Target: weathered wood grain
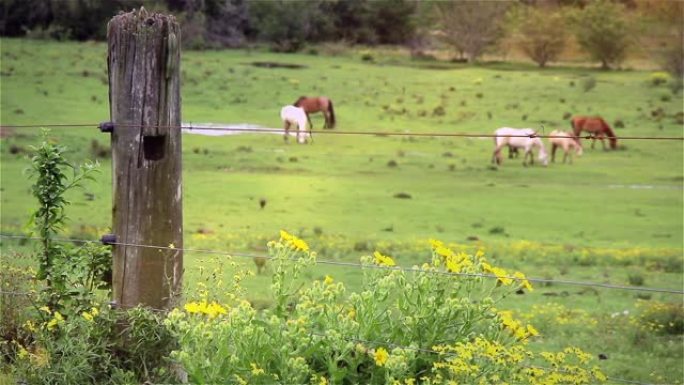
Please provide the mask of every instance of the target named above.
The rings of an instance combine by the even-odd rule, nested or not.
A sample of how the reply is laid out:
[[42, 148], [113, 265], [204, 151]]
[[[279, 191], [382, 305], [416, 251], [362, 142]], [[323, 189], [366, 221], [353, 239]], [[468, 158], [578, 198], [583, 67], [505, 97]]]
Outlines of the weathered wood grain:
[[158, 308], [167, 308], [173, 305], [175, 297], [180, 293], [183, 269], [182, 240], [181, 128], [179, 67], [180, 59], [180, 28], [173, 16], [151, 13], [141, 10], [116, 15], [108, 24], [108, 54], [110, 113], [114, 128], [111, 136], [113, 175], [113, 230], [119, 243], [141, 245], [174, 246], [174, 250], [118, 245], [114, 246], [113, 271], [113, 299], [122, 307], [128, 308], [141, 304]]

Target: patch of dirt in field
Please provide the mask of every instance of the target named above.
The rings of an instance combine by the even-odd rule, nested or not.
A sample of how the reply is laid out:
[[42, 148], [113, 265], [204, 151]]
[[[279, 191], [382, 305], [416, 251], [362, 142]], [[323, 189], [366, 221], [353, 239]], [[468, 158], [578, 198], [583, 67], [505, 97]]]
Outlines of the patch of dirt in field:
[[265, 61], [267, 62], [253, 62], [249, 63], [250, 65], [262, 68], [277, 68], [296, 69], [300, 69], [307, 68], [307, 66], [298, 64], [287, 63], [275, 62]]

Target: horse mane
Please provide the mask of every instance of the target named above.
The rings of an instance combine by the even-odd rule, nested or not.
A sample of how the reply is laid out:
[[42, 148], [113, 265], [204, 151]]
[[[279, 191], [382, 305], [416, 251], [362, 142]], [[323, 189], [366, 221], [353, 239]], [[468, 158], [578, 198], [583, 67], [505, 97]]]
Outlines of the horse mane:
[[293, 106], [297, 107], [301, 107], [299, 105], [303, 99], [306, 99], [306, 96], [300, 96], [293, 104]]

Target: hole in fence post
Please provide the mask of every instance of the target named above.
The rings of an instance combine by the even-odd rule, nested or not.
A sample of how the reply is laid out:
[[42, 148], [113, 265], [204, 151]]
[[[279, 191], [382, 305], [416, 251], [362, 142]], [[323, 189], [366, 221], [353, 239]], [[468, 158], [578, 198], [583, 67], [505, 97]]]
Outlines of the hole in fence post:
[[162, 135], [158, 136], [143, 136], [143, 151], [145, 160], [152, 160], [154, 161], [163, 159], [165, 154], [166, 140], [167, 135]]

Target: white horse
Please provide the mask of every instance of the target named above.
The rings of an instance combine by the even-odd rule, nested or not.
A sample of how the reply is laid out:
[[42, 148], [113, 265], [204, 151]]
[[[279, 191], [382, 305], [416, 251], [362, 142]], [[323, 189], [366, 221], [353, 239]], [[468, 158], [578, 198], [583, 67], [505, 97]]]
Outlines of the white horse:
[[551, 161], [555, 163], [555, 154], [558, 147], [562, 148], [564, 152], [563, 162], [564, 164], [569, 156], [571, 165], [573, 161], [572, 149], [578, 157], [583, 154], [583, 149], [580, 143], [574, 139], [574, 135], [570, 133], [559, 130], [554, 130], [548, 135], [550, 136], [549, 141], [551, 145]]
[[530, 164], [534, 163], [533, 147], [539, 147], [538, 159], [544, 166], [548, 165], [548, 155], [541, 139], [535, 136], [537, 132], [530, 128], [519, 129], [506, 127], [502, 127], [495, 131], [495, 148], [493, 155], [492, 162], [498, 164], [502, 163], [501, 151], [503, 147], [508, 146], [511, 148], [520, 148], [524, 149], [524, 156], [523, 165], [527, 167], [527, 158], [530, 157]]
[[[298, 143], [306, 143], [307, 129], [307, 125], [308, 119], [306, 113], [303, 108], [296, 107], [291, 105], [282, 107], [280, 116], [284, 124], [285, 135], [284, 138], [287, 141], [289, 134], [290, 125], [297, 125], [297, 134], [296, 134]], [[307, 137], [311, 138], [310, 130]]]

